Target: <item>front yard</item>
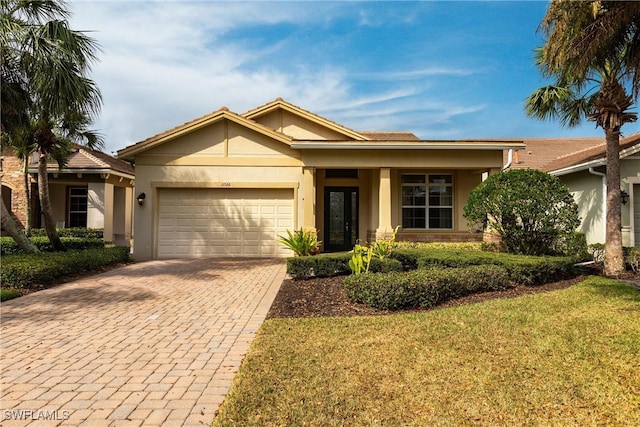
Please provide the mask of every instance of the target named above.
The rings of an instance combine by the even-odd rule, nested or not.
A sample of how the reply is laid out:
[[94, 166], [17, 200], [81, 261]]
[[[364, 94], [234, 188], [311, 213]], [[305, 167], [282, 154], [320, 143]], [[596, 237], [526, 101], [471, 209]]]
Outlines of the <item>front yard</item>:
[[637, 289], [612, 280], [592, 277], [581, 283], [558, 291], [427, 311], [378, 316], [269, 319], [261, 328], [213, 425], [506, 425], [527, 423], [533, 425], [640, 425], [640, 294]]

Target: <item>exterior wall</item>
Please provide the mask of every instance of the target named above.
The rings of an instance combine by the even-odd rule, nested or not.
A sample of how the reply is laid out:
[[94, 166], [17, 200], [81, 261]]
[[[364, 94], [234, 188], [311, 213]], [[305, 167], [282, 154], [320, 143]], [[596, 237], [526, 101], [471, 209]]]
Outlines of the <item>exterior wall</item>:
[[[588, 244], [605, 242], [606, 232], [606, 211], [603, 178], [591, 174], [587, 171], [582, 171], [571, 174], [560, 176], [561, 181], [567, 185], [578, 205], [580, 217], [582, 221], [578, 231], [585, 233]], [[621, 208], [622, 220], [623, 246], [639, 245], [634, 236], [639, 225], [632, 219], [635, 213], [634, 198], [630, 196], [630, 201]], [[634, 181], [640, 180], [640, 159], [628, 158], [620, 161], [621, 188], [631, 195], [635, 186]], [[604, 173], [604, 168], [597, 168], [596, 170]]]
[[605, 200], [603, 194], [603, 177], [593, 175], [586, 171], [582, 171], [572, 174], [560, 176], [561, 181], [566, 185], [576, 201], [581, 221], [578, 231], [585, 233], [588, 244], [599, 243], [604, 243], [605, 239]]
[[341, 140], [345, 138], [343, 134], [336, 132], [321, 125], [308, 120], [304, 118], [282, 110], [278, 110], [257, 118], [256, 117], [255, 121], [297, 139], [322, 140]]
[[13, 153], [10, 149], [3, 147], [0, 174], [0, 180], [2, 187], [9, 189], [11, 193], [10, 204], [7, 208], [14, 214], [14, 218], [18, 221], [18, 225], [22, 226], [26, 225], [26, 208], [27, 200], [24, 188], [24, 180], [22, 170], [22, 165], [20, 161]]
[[621, 188], [629, 194], [630, 198], [626, 205], [622, 205], [622, 219], [623, 245], [628, 246], [640, 246], [640, 201], [636, 196], [640, 188], [640, 159], [636, 158], [626, 158], [621, 160], [620, 164], [621, 182]]

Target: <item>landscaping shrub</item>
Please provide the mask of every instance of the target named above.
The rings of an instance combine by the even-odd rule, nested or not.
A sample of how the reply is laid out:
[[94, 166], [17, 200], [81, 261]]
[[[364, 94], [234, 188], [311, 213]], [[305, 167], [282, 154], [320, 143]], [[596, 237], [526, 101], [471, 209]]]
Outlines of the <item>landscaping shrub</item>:
[[36, 254], [20, 254], [3, 257], [0, 273], [0, 280], [3, 286], [17, 288], [27, 288], [37, 285], [48, 285], [65, 276], [93, 270], [116, 263], [129, 261], [129, 248], [120, 246], [106, 248], [90, 249], [79, 251], [56, 252]]
[[560, 240], [573, 233], [580, 223], [577, 205], [567, 188], [558, 178], [546, 173], [531, 169], [520, 169], [499, 173], [491, 176], [475, 188], [470, 194], [463, 213], [470, 225], [480, 230], [493, 229], [500, 237], [507, 252], [530, 255], [552, 255]]
[[[61, 228], [57, 230], [59, 237], [69, 237], [84, 238], [103, 239], [103, 229], [99, 229], [78, 227], [72, 228]], [[31, 236], [38, 237], [47, 237], [46, 230], [42, 228], [37, 229], [31, 229]]]
[[519, 255], [481, 251], [456, 250], [416, 249], [398, 249], [391, 256], [401, 262], [404, 271], [419, 269], [438, 267], [458, 268], [476, 265], [497, 265], [505, 268], [513, 282], [529, 286], [537, 285], [553, 281], [574, 277], [576, 273], [574, 265], [575, 257], [544, 257]]
[[626, 265], [627, 265], [636, 273], [640, 272], [640, 247], [632, 247], [630, 248], [625, 248], [627, 252], [625, 258]]
[[399, 260], [391, 258], [383, 258], [381, 259], [377, 258], [372, 258], [369, 271], [373, 273], [403, 272], [404, 271], [402, 263]]
[[588, 246], [588, 251], [590, 254], [594, 262], [598, 264], [604, 264], [605, 254], [605, 245], [601, 243], [597, 243], [589, 245]]
[[591, 258], [588, 247], [585, 233], [575, 232], [563, 236], [558, 239], [557, 245], [555, 251], [557, 254], [574, 257], [578, 261], [584, 261]]
[[319, 253], [319, 245], [321, 242], [317, 240], [315, 232], [301, 228], [293, 232], [286, 230], [288, 236], [279, 236], [279, 242], [288, 248], [297, 256], [304, 256], [315, 255]]
[[313, 277], [330, 277], [349, 274], [350, 270], [348, 264], [351, 258], [351, 254], [335, 254], [312, 256], [307, 256], [295, 257], [287, 259], [287, 272], [294, 280], [307, 279]]
[[376, 273], [368, 273], [357, 276], [353, 275], [346, 277], [343, 284], [346, 293], [353, 301], [366, 304], [377, 309], [395, 310], [405, 308], [426, 308], [437, 304], [447, 299], [481, 291], [507, 289], [510, 285], [509, 276], [503, 267], [492, 265], [483, 265], [460, 268], [438, 268], [422, 269], [406, 272]]
[[[67, 250], [81, 250], [95, 248], [101, 248], [105, 245], [104, 241], [98, 238], [87, 238], [65, 237], [61, 237], [61, 240]], [[20, 254], [22, 251], [11, 237], [0, 237], [0, 255]], [[54, 250], [49, 240], [46, 236], [38, 236], [36, 237], [31, 237], [30, 239], [41, 252], [50, 252]]]

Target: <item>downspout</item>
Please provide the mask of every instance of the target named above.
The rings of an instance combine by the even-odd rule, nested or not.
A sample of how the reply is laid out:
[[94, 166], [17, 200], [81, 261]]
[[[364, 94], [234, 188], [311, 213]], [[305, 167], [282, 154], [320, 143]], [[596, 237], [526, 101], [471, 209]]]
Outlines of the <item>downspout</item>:
[[607, 206], [606, 201], [607, 197], [607, 193], [606, 174], [601, 172], [595, 171], [593, 167], [589, 167], [588, 172], [593, 175], [602, 177], [602, 201], [603, 207], [602, 205], [603, 218], [605, 219], [604, 228], [603, 238], [602, 242], [606, 242], [606, 218]]
[[507, 162], [504, 166], [503, 164], [502, 171], [503, 171], [507, 169], [512, 165], [513, 159], [513, 149], [509, 149], [508, 153]]

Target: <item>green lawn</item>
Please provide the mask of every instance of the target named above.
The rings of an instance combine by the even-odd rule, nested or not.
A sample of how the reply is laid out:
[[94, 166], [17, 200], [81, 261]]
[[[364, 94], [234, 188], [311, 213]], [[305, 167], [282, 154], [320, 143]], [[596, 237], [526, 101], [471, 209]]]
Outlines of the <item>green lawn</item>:
[[310, 425], [314, 426], [375, 425], [640, 425], [640, 292], [616, 281], [593, 277], [582, 283], [560, 291], [425, 312], [374, 317], [297, 319], [271, 319], [262, 326], [213, 425]]

